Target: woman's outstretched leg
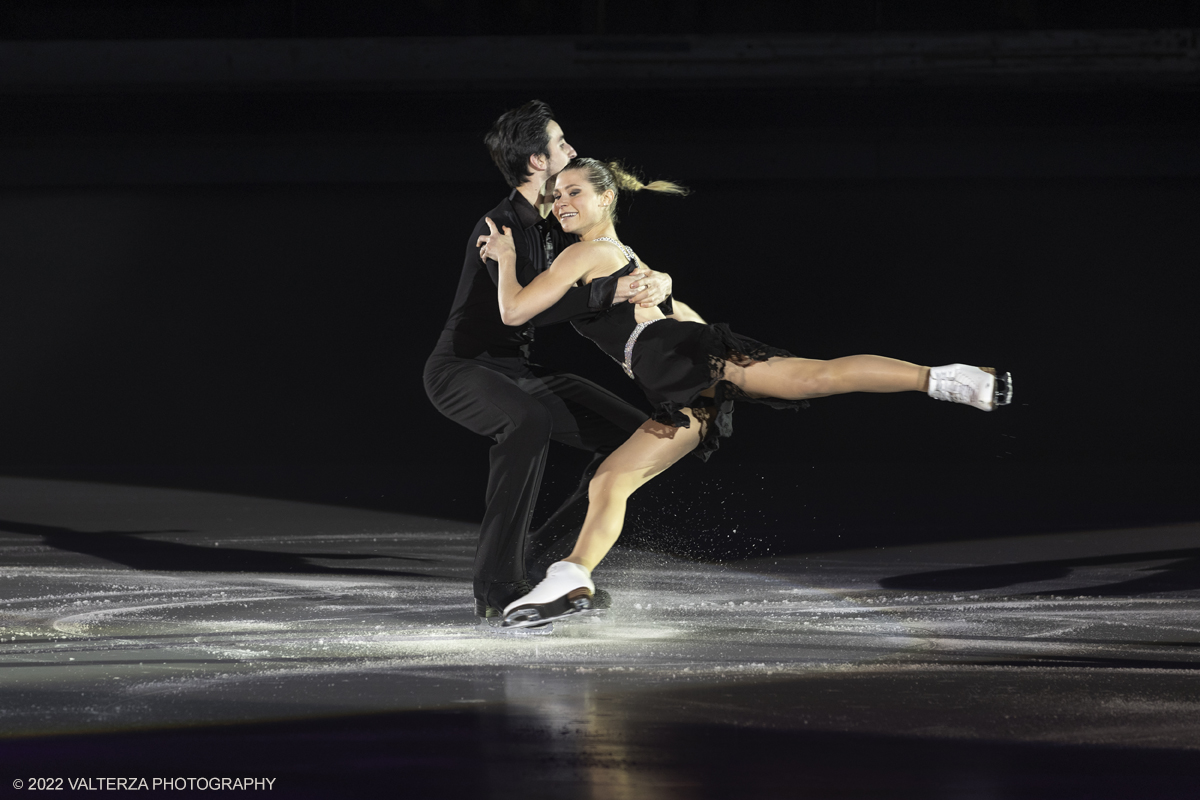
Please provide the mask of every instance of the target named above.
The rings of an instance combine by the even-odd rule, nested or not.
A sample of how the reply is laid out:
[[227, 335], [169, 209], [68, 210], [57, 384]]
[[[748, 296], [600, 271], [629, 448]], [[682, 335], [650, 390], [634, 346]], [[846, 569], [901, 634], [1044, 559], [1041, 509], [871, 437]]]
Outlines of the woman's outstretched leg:
[[683, 457], [697, 446], [703, 433], [702, 424], [689, 409], [684, 409], [692, 424], [687, 428], [676, 428], [650, 420], [643, 424], [630, 439], [605, 459], [589, 484], [589, 505], [587, 515], [574, 549], [566, 559], [549, 566], [546, 577], [533, 591], [509, 605], [505, 610], [505, 626], [512, 627], [540, 624], [569, 615], [587, 606], [586, 600], [594, 590], [591, 572], [607, 554], [618, 539], [623, 527], [628, 498], [639, 488]]
[[856, 355], [829, 360], [775, 357], [763, 362], [754, 362], [742, 368], [727, 361], [726, 378], [749, 393], [788, 399], [808, 399], [852, 392], [878, 392], [927, 391], [929, 367], [876, 355]]
[[986, 411], [1011, 400], [1011, 379], [1007, 374], [998, 378], [993, 370], [958, 364], [932, 368], [877, 355], [855, 355], [830, 360], [778, 357], [742, 366], [727, 361], [725, 378], [752, 395], [776, 397], [787, 399], [808, 399], [855, 392], [888, 393], [907, 391], [925, 392], [938, 399], [968, 404]]

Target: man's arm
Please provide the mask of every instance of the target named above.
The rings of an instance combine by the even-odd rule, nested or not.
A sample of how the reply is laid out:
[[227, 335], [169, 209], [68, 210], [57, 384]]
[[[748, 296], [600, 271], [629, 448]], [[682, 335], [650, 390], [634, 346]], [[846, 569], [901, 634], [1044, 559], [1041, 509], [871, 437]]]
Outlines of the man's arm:
[[[630, 302], [650, 307], [668, 304], [663, 313], [671, 314], [669, 302], [672, 291], [672, 280], [669, 274], [642, 267], [630, 275], [619, 278], [612, 276], [603, 276], [593, 279], [587, 286], [569, 288], [560, 301], [528, 320], [536, 326], [556, 324], [606, 308], [617, 303]], [[494, 284], [499, 285], [498, 264], [489, 252], [491, 231], [476, 236], [479, 254]], [[516, 241], [514, 236], [514, 243], [518, 248], [516, 269], [518, 280], [522, 286], [528, 285], [537, 275], [531, 268], [529, 259], [520, 253], [521, 242]]]
[[[636, 303], [646, 307], [659, 306], [670, 303], [672, 284], [670, 275], [652, 270], [641, 270], [625, 277], [605, 276], [594, 278], [587, 286], [571, 288], [559, 302], [532, 318], [531, 322], [536, 326], [553, 324], [595, 312], [616, 304], [626, 302]], [[663, 311], [669, 315], [669, 306]]]
[[618, 303], [631, 302], [648, 307], [659, 305], [668, 301], [671, 293], [671, 279], [668, 274], [647, 270], [641, 270], [620, 278], [611, 275], [595, 278], [585, 287], [572, 288], [561, 301], [531, 320], [536, 327], [563, 321], [592, 312], [598, 311]]
[[563, 298], [549, 308], [529, 320], [537, 327], [563, 322], [592, 313], [610, 305], [617, 279], [610, 275], [594, 280], [586, 286], [574, 286], [567, 290]]

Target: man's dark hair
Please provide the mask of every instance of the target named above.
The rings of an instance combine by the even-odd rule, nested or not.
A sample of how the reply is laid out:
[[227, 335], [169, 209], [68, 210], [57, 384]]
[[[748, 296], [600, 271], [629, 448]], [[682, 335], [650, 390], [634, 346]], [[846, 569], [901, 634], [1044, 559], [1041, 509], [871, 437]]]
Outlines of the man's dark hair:
[[516, 188], [526, 181], [532, 174], [528, 167], [528, 156], [539, 154], [549, 157], [549, 137], [546, 129], [549, 122], [554, 118], [550, 106], [539, 100], [532, 100], [518, 108], [507, 111], [498, 118], [484, 140], [490, 154], [509, 186]]

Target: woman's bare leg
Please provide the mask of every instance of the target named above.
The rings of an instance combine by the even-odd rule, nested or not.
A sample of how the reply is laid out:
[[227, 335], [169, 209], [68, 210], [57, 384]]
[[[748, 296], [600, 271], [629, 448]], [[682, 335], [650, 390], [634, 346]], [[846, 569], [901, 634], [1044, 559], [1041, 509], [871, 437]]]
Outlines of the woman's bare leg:
[[590, 574], [617, 541], [623, 526], [628, 497], [639, 488], [695, 448], [703, 434], [702, 424], [689, 409], [683, 409], [692, 422], [688, 428], [677, 428], [650, 421], [643, 423], [626, 442], [604, 460], [589, 484], [589, 506], [586, 518], [574, 550], [565, 560], [549, 565], [546, 577], [528, 594], [510, 603], [505, 609], [505, 627], [526, 627], [560, 619], [590, 608], [587, 600], [594, 588]]
[[743, 366], [727, 362], [725, 378], [750, 394], [788, 399], [807, 399], [854, 392], [886, 393], [908, 391], [924, 391], [928, 390], [929, 367], [876, 355], [855, 355], [829, 360], [777, 357]]
[[565, 560], [586, 567], [589, 571], [595, 568], [616, 542], [622, 530], [628, 498], [640, 487], [665, 470], [696, 447], [702, 435], [701, 423], [688, 408], [683, 410], [691, 420], [690, 428], [676, 428], [650, 420], [643, 424], [628, 441], [606, 458], [589, 484], [589, 506], [586, 518], [574, 550]]

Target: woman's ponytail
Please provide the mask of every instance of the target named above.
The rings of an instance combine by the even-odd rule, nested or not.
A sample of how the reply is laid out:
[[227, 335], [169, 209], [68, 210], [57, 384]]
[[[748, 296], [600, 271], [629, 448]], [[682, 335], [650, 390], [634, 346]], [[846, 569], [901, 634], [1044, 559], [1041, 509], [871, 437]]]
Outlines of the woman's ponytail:
[[646, 184], [635, 174], [629, 171], [618, 161], [612, 161], [605, 165], [613, 175], [615, 184], [621, 189], [635, 192], [644, 190], [683, 196], [690, 192], [687, 188], [673, 182], [660, 180]]
[[569, 162], [563, 171], [576, 169], [584, 172], [589, 182], [598, 194], [611, 190], [614, 194], [614, 202], [608, 207], [611, 218], [616, 221], [616, 200], [622, 191], [632, 192], [645, 191], [683, 196], [690, 192], [686, 187], [669, 181], [656, 181], [646, 184], [635, 174], [628, 170], [619, 162], [615, 161], [606, 163], [592, 158], [576, 157]]

